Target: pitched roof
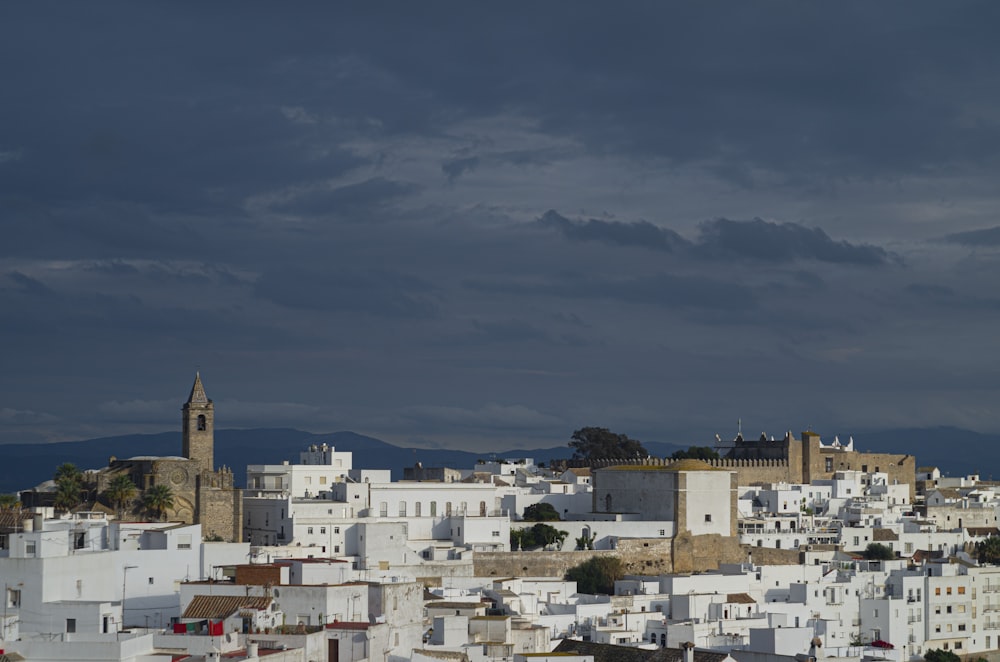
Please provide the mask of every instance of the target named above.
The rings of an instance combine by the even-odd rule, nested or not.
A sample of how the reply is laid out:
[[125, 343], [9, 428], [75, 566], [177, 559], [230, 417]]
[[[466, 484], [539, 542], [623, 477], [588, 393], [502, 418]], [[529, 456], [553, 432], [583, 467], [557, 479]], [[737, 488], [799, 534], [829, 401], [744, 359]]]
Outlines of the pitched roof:
[[891, 529], [883, 528], [873, 529], [872, 536], [873, 541], [898, 541], [899, 539], [898, 534]]
[[568, 469], [569, 472], [577, 476], [583, 477], [592, 475], [591, 468], [589, 467], [581, 467], [579, 468], [572, 468]]
[[182, 618], [198, 619], [213, 618], [225, 618], [242, 609], [255, 609], [260, 610], [268, 608], [273, 600], [269, 597], [227, 596], [196, 595], [184, 611]]
[[[592, 655], [595, 662], [683, 662], [684, 656], [684, 650], [677, 648], [661, 648], [654, 650], [642, 649], [633, 647], [563, 639], [552, 652], [557, 653], [573, 653], [583, 655]], [[730, 656], [726, 653], [708, 651], [694, 650], [694, 662], [722, 662]]]

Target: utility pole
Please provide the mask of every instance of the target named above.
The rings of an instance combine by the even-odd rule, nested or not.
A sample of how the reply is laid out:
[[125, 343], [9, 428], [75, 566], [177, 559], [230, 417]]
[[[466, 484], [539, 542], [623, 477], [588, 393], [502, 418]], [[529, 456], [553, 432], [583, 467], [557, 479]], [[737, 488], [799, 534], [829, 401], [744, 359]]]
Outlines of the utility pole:
[[119, 626], [119, 633], [124, 629], [125, 613], [125, 604], [126, 590], [127, 572], [128, 570], [137, 568], [139, 566], [131, 565], [123, 565], [123, 572], [122, 596], [121, 607], [121, 614]]

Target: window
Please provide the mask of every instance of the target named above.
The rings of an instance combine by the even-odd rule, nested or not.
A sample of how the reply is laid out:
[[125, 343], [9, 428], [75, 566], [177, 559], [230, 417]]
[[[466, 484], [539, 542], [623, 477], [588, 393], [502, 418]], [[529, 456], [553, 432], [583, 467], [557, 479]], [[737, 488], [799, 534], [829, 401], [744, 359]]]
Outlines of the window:
[[418, 517], [421, 516], [422, 512], [422, 506], [420, 501], [414, 503], [414, 515]]
[[25, 553], [29, 555], [34, 555], [36, 552], [36, 545], [35, 541], [27, 541], [25, 545]]
[[320, 476], [320, 484], [322, 485], [326, 485], [327, 483], [327, 476]]
[[946, 588], [946, 594], [948, 595], [952, 595], [952, 588], [953, 587], [949, 586], [947, 587]]
[[387, 502], [380, 502], [379, 511], [381, 516], [386, 518], [388, 510], [388, 506]]
[[825, 460], [825, 472], [829, 472], [833, 471], [833, 461], [832, 457], [826, 457]]
[[307, 527], [307, 534], [313, 534], [313, 527]]
[[320, 527], [320, 534], [326, 534], [326, 527], [324, 526], [325, 527]]
[[666, 535], [665, 534], [665, 530], [664, 529], [660, 529], [659, 531], [659, 535], [662, 536]]
[[712, 522], [712, 515], [710, 514], [705, 514], [704, 519], [705, 522], [708, 523]]
[[340, 545], [335, 545], [334, 548], [334, 552], [336, 553], [340, 553]]
[[338, 534], [340, 533], [340, 527], [334, 527], [333, 533]]
[[155, 582], [155, 581], [154, 577], [148, 577], [148, 583], [149, 585], [153, 585]]
[[[76, 633], [76, 618], [66, 618], [66, 633]], [[201, 416], [200, 419], [205, 417]]]
[[941, 589], [940, 587], [936, 587], [935, 590], [935, 594], [936, 596], [940, 596], [941, 594]]
[[207, 420], [205, 415], [199, 415], [197, 418], [197, 431], [207, 431]]
[[405, 501], [401, 501], [398, 505], [398, 512], [399, 516], [406, 516], [407, 512], [407, 505]]
[[492, 531], [492, 536], [495, 537], [499, 537], [500, 535], [500, 531]]
[[962, 586], [959, 586], [957, 590], [958, 594], [963, 596], [966, 592], [966, 587]]
[[75, 533], [74, 542], [74, 549], [84, 549], [86, 541], [86, 536], [85, 532]]
[[437, 503], [436, 501], [432, 501], [431, 503], [430, 501], [430, 516], [433, 517], [437, 515]]

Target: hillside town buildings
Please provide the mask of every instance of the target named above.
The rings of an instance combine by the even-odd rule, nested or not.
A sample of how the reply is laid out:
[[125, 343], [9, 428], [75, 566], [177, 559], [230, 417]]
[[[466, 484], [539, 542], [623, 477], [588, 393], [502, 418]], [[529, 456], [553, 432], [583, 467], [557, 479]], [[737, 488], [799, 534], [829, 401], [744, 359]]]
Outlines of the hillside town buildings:
[[[826, 660], [919, 660], [932, 649], [985, 658], [1000, 650], [1000, 566], [979, 562], [975, 546], [996, 537], [1000, 487], [975, 475], [951, 480], [930, 466], [917, 469], [913, 456], [858, 452], [853, 441], [824, 443], [816, 433], [718, 443], [724, 457], [711, 461], [650, 458], [538, 467], [531, 459], [482, 461], [471, 467], [412, 467], [401, 481], [392, 481], [387, 467], [355, 467], [352, 455], [323, 442], [309, 445], [281, 464], [248, 464], [243, 490], [230, 474], [214, 467], [214, 408], [198, 376], [183, 409], [181, 457], [116, 459], [91, 475], [100, 486], [118, 474], [129, 475], [141, 490], [166, 481], [179, 497], [162, 522], [95, 509], [58, 512], [33, 492], [33, 506], [0, 512], [0, 577], [3, 581], [0, 659], [47, 660], [419, 660], [669, 660], [676, 662], [803, 662]], [[593, 558], [610, 558], [623, 569], [610, 591], [587, 593], [566, 572]], [[542, 523], [524, 519], [540, 506], [559, 517]], [[534, 531], [555, 533], [538, 543]]]

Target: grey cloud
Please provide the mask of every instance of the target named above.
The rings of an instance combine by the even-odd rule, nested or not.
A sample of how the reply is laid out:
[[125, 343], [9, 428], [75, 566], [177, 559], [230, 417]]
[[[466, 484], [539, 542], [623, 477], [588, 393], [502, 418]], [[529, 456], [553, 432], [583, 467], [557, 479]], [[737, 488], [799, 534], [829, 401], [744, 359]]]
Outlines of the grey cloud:
[[340, 217], [353, 222], [362, 222], [380, 220], [385, 216], [391, 204], [419, 192], [421, 187], [413, 183], [390, 180], [382, 177], [374, 177], [358, 183], [332, 188], [317, 187], [309, 191], [273, 205], [275, 210], [314, 215], [326, 215]]
[[641, 221], [629, 223], [591, 219], [584, 221], [573, 221], [561, 215], [554, 210], [549, 210], [534, 223], [540, 227], [554, 229], [570, 239], [580, 241], [598, 241], [623, 246], [634, 246], [669, 252], [687, 245], [687, 241], [671, 230], [658, 227], [646, 221]]
[[334, 312], [365, 313], [381, 317], [400, 318], [426, 318], [436, 315], [437, 306], [432, 297], [434, 288], [423, 279], [396, 272], [374, 269], [360, 270], [331, 269], [322, 271], [296, 267], [266, 270], [255, 284], [255, 296], [288, 308]]
[[16, 291], [24, 295], [35, 297], [49, 297], [54, 293], [44, 282], [18, 271], [11, 271], [6, 274], [7, 279], [17, 286]]
[[893, 258], [884, 248], [866, 244], [858, 245], [831, 239], [821, 228], [810, 228], [794, 223], [773, 223], [758, 218], [750, 221], [738, 221], [719, 219], [702, 223], [696, 245], [698, 253], [717, 259], [743, 259], [773, 263], [788, 262], [800, 259], [865, 266], [880, 266], [890, 263]]
[[442, 172], [447, 176], [449, 182], [453, 182], [461, 176], [475, 170], [480, 165], [480, 159], [477, 157], [465, 157], [444, 162], [441, 167]]
[[984, 247], [991, 247], [1000, 246], [1000, 226], [988, 228], [949, 234], [942, 238], [945, 242], [973, 247], [983, 246]]
[[624, 278], [605, 278], [583, 277], [554, 279], [541, 282], [526, 282], [468, 279], [465, 286], [476, 291], [507, 295], [548, 296], [575, 299], [603, 299], [628, 303], [659, 306], [670, 309], [693, 310], [748, 310], [757, 307], [757, 301], [751, 289], [745, 286], [699, 276], [661, 274]]

